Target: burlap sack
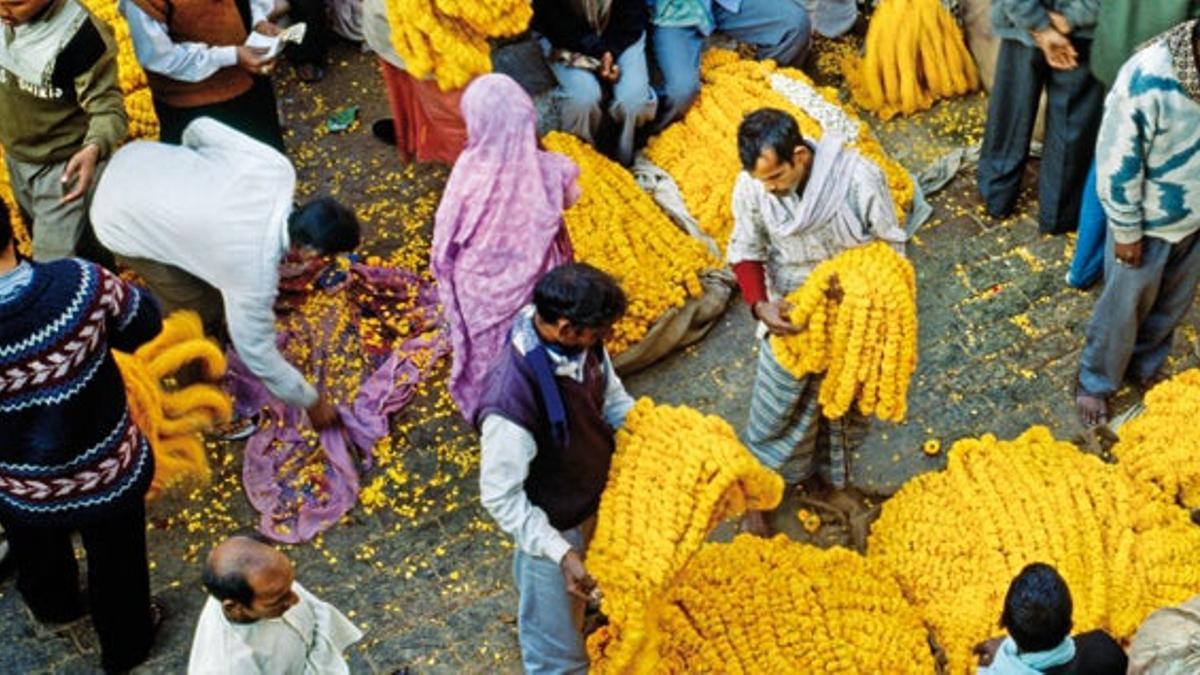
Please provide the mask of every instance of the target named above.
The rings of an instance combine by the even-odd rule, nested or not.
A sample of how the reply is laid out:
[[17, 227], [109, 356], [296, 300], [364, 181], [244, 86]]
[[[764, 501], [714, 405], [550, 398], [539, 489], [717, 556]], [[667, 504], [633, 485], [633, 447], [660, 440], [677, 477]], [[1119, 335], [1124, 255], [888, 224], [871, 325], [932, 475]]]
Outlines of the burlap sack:
[[612, 358], [615, 370], [623, 376], [636, 372], [652, 364], [673, 351], [698, 342], [712, 327], [724, 312], [730, 302], [736, 283], [734, 276], [728, 269], [707, 271], [701, 275], [702, 292], [700, 296], [689, 300], [681, 307], [669, 310], [658, 319], [643, 338], [629, 348]]
[[1151, 614], [1139, 628], [1131, 643], [1129, 651], [1129, 675], [1191, 675], [1200, 672], [1200, 595], [1178, 606], [1160, 609]]

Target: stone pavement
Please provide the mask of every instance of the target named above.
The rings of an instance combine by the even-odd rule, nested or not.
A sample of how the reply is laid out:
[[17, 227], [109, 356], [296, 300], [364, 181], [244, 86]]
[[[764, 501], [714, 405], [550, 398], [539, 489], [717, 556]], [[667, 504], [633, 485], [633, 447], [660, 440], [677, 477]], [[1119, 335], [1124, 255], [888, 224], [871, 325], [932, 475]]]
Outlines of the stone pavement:
[[[1066, 290], [1062, 282], [1072, 239], [1040, 236], [1025, 212], [999, 223], [982, 215], [968, 171], [934, 199], [935, 218], [918, 233], [909, 252], [919, 274], [920, 364], [910, 393], [909, 420], [898, 426], [875, 423], [870, 438], [853, 463], [854, 481], [874, 492], [887, 495], [914, 474], [942, 467], [944, 454], [927, 458], [920, 445], [937, 438], [945, 451], [956, 438], [990, 432], [1009, 438], [1032, 424], [1047, 424], [1064, 439], [1078, 434], [1069, 392], [1094, 294]], [[367, 638], [349, 651], [353, 672], [518, 672], [519, 660], [514, 623], [515, 597], [510, 580], [510, 546], [477, 503], [477, 450], [473, 436], [449, 406], [439, 379], [395, 421], [392, 456], [365, 477], [381, 483], [381, 498], [356, 510], [312, 544], [287, 547], [305, 587], [342, 609], [363, 628]], [[345, 46], [334, 51], [335, 66], [322, 84], [308, 88], [284, 73], [281, 88], [292, 154], [298, 166], [302, 193], [330, 192], [354, 204], [372, 231], [368, 247], [380, 255], [396, 251], [415, 268], [425, 265], [431, 221], [444, 168], [398, 166], [391, 151], [370, 139], [370, 122], [387, 114], [372, 58]], [[239, 446], [212, 447], [216, 479], [212, 486], [152, 505], [148, 534], [154, 590], [171, 610], [151, 658], [139, 673], [179, 673], [185, 669], [193, 624], [204, 599], [198, 563], [212, 543], [257, 521], [240, 490]], [[752, 321], [739, 301], [703, 341], [626, 380], [631, 392], [719, 414], [738, 427], [745, 420], [754, 365]], [[97, 672], [97, 644], [87, 619], [65, 627], [45, 628], [31, 619], [10, 580], [0, 585], [0, 672]], [[974, 97], [880, 129], [884, 145], [914, 170], [951, 147], [978, 141], [984, 98]], [[338, 106], [360, 104], [363, 124], [345, 135], [329, 135], [319, 126]], [[1170, 366], [1178, 370], [1197, 363], [1194, 312], [1179, 335]], [[842, 533], [822, 530], [818, 542], [836, 541]], [[1130, 402], [1137, 392], [1124, 392], [1121, 401]]]

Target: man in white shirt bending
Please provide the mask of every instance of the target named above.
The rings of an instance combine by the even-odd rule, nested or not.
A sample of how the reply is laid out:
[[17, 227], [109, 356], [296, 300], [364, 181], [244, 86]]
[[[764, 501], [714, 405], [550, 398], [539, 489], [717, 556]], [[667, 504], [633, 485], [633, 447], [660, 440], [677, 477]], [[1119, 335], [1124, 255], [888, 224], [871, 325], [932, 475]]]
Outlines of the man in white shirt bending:
[[305, 408], [314, 426], [321, 428], [335, 421], [335, 409], [277, 350], [274, 305], [279, 281], [278, 266], [289, 249], [305, 255], [328, 255], [352, 250], [359, 244], [359, 223], [352, 211], [331, 198], [318, 198], [294, 209], [295, 172], [290, 162], [281, 153], [212, 119], [200, 118], [186, 128], [180, 146], [144, 141], [129, 143], [115, 153], [99, 185], [90, 212], [97, 238], [125, 264], [140, 274], [167, 312], [185, 308], [197, 311], [211, 335], [220, 330], [222, 316], [234, 349], [247, 367], [280, 401]]
[[250, 673], [293, 675], [350, 673], [342, 651], [362, 638], [362, 632], [334, 607], [318, 599], [295, 581], [293, 565], [287, 557], [269, 545], [250, 537], [235, 536], [215, 547], [207, 559], [202, 578], [209, 595], [201, 614], [194, 637], [188, 667], [189, 675], [242, 675]]

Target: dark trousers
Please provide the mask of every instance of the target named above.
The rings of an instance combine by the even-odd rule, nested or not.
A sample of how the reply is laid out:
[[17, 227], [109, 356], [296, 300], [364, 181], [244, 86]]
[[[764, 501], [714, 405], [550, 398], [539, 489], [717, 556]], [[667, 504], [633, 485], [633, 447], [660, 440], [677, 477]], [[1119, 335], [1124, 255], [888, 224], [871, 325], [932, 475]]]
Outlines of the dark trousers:
[[1091, 40], [1073, 40], [1079, 59], [1079, 67], [1069, 71], [1056, 70], [1050, 67], [1040, 49], [1007, 39], [1002, 41], [996, 68], [996, 81], [990, 96], [988, 115], [977, 175], [979, 190], [991, 215], [1004, 218], [1011, 213], [1018, 198], [1041, 93], [1045, 88], [1048, 101], [1044, 147], [1039, 176], [1039, 227], [1045, 233], [1060, 233], [1076, 229], [1082, 192], [1093, 156], [1095, 143], [1103, 111], [1104, 88], [1090, 73], [1087, 61]]
[[306, 64], [323, 65], [327, 55], [329, 39], [329, 22], [325, 0], [290, 0], [289, 17], [293, 23], [306, 23], [305, 39], [299, 44], [287, 46], [287, 55], [295, 64]]
[[192, 121], [201, 117], [211, 117], [276, 149], [282, 153], [286, 152], [277, 110], [276, 100], [271, 79], [264, 77], [255, 77], [253, 87], [245, 93], [230, 100], [214, 104], [185, 108], [170, 106], [156, 99], [154, 103], [161, 129], [160, 140], [165, 143], [180, 144], [184, 129]]
[[[125, 671], [141, 663], [148, 655], [154, 636], [149, 608], [150, 592], [145, 531], [145, 507], [139, 496], [126, 507], [88, 526], [74, 529], [81, 534], [86, 555], [90, 612], [100, 643], [105, 671]], [[28, 526], [6, 519], [4, 523], [17, 572], [17, 586], [25, 602], [40, 621], [59, 622], [79, 617], [82, 607], [78, 568], [71, 539], [72, 528]]]

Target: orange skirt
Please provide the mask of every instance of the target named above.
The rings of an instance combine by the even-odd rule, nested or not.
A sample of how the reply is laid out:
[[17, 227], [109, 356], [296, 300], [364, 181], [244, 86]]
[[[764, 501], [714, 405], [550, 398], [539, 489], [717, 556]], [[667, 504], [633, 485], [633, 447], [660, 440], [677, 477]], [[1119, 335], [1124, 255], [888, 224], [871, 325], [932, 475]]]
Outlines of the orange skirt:
[[395, 126], [398, 153], [403, 161], [438, 162], [452, 165], [466, 144], [467, 132], [459, 107], [463, 90], [442, 92], [434, 81], [418, 80], [406, 72], [381, 59], [380, 63]]

